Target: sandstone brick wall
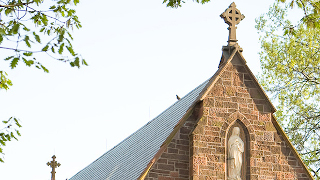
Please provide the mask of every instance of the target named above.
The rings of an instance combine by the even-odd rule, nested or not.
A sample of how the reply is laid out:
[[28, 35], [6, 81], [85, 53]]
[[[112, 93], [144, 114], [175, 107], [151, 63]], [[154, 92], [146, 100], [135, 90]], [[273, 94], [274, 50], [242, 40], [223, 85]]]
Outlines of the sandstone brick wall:
[[194, 115], [190, 117], [177, 133], [164, 152], [150, 170], [146, 178], [148, 180], [211, 180], [226, 180], [227, 175], [226, 158], [227, 149], [226, 149], [229, 130], [236, 125], [241, 127], [242, 138], [245, 142], [246, 146], [243, 175], [243, 180], [293, 180], [291, 179], [305, 180], [310, 179], [303, 167], [299, 162], [293, 151], [282, 136], [275, 128], [273, 123], [271, 114], [272, 108], [259, 88], [241, 61], [235, 57], [231, 64], [227, 65], [226, 69], [217, 80], [214, 85], [201, 104], [202, 115], [199, 118]]
[[251, 76], [243, 65], [234, 65], [230, 63], [220, 77], [203, 102], [204, 109], [204, 113], [192, 134], [191, 139], [192, 148], [191, 155], [192, 179], [197, 180], [225, 180], [227, 175], [226, 158], [226, 152], [227, 134], [231, 126], [235, 123], [242, 124], [247, 132], [248, 143], [247, 155], [245, 172], [248, 175], [244, 178], [252, 180], [272, 180], [276, 179], [287, 180], [291, 179], [308, 180], [308, 176], [282, 136], [278, 134], [271, 120], [271, 108]]

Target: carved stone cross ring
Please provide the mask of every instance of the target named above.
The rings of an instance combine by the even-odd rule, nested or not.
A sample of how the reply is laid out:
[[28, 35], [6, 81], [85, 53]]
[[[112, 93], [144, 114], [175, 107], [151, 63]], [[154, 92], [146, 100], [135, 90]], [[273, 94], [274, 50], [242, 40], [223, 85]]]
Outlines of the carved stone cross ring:
[[246, 17], [244, 15], [240, 13], [240, 12], [236, 7], [235, 3], [233, 2], [226, 11], [221, 14], [220, 17], [224, 19], [225, 23], [226, 23], [229, 25], [228, 30], [229, 30], [229, 34], [228, 45], [231, 46], [237, 43], [236, 35], [236, 27], [235, 25], [239, 24], [241, 20], [242, 20]]

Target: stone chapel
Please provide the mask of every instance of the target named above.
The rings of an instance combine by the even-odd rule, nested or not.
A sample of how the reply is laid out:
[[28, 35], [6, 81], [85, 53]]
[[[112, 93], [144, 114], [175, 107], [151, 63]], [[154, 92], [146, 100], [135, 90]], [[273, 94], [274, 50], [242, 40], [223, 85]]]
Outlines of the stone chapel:
[[219, 68], [213, 76], [194, 89], [163, 112], [113, 148], [73, 176], [69, 180], [204, 180], [312, 180], [313, 178], [297, 152], [290, 142], [273, 114], [276, 110], [246, 63], [236, 39], [236, 26], [244, 17], [236, 7], [234, 2], [220, 15], [229, 26], [229, 34], [228, 45], [223, 47]]

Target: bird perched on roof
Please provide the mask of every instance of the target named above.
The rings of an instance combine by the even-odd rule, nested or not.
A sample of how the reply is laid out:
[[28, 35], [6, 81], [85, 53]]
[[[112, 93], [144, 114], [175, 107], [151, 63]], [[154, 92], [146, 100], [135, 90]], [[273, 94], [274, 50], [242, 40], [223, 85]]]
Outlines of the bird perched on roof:
[[177, 94], [176, 96], [177, 100], [180, 100], [181, 99]]

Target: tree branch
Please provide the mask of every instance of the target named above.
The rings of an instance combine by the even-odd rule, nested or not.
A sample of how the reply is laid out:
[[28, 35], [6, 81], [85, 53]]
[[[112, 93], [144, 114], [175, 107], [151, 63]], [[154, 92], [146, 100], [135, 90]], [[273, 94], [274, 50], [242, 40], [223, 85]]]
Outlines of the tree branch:
[[22, 6], [34, 3], [34, 1], [30, 1], [32, 2], [25, 3], [21, 3], [9, 5], [0, 5], [0, 7], [8, 8], [13, 7]]
[[13, 48], [3, 47], [0, 46], [1, 49], [4, 49], [17, 51], [30, 52], [37, 53], [42, 52], [46, 52], [44, 51], [33, 51], [27, 50], [17, 49]]

